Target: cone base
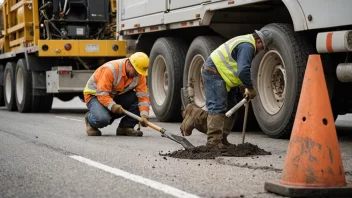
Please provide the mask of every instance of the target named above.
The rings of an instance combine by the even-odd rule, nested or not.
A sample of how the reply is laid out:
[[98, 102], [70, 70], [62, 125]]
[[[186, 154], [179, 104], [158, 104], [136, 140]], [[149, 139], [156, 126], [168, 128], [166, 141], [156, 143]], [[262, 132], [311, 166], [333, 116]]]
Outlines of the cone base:
[[346, 186], [340, 187], [314, 187], [296, 186], [284, 185], [282, 184], [278, 181], [268, 181], [270, 182], [265, 182], [265, 183], [264, 187], [266, 191], [289, 197], [312, 197], [310, 196], [319, 197], [351, 197], [352, 193], [352, 184], [347, 184]]

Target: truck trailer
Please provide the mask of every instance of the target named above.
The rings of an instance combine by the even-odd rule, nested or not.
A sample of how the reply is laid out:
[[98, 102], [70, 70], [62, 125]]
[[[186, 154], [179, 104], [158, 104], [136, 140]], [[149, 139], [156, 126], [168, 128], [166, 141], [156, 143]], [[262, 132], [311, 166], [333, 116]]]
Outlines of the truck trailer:
[[77, 96], [83, 99], [83, 90], [89, 78], [97, 67], [110, 60], [126, 56], [126, 42], [117, 40], [116, 29], [116, 0], [5, 0], [1, 7], [0, 64], [0, 106], [6, 106], [9, 111], [30, 112], [47, 112], [51, 109], [54, 96], [65, 102]]
[[[239, 35], [252, 33], [256, 30], [263, 29], [269, 30], [273, 33], [274, 41], [268, 50], [255, 56], [251, 66], [252, 80], [259, 94], [252, 102], [252, 117], [249, 126], [257, 123], [264, 133], [273, 138], [282, 138], [289, 137], [293, 126], [308, 57], [311, 54], [320, 54], [322, 61], [334, 118], [340, 115], [352, 112], [352, 98], [350, 94], [352, 90], [352, 11], [352, 1], [347, 0], [191, 0], [119, 0], [117, 7], [117, 35], [135, 46], [135, 50], [146, 52], [150, 57], [150, 65], [148, 73], [148, 84], [152, 108], [159, 120], [164, 122], [181, 121], [181, 111], [190, 102], [205, 109], [205, 95], [200, 71], [204, 62], [211, 52], [227, 40]], [[243, 116], [237, 115], [238, 121]]]

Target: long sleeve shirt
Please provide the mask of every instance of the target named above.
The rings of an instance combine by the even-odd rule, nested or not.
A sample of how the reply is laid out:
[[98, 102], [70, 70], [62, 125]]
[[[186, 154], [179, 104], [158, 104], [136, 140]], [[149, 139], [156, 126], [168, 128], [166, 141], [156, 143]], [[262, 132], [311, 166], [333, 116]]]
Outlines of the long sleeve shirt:
[[238, 76], [246, 88], [253, 88], [252, 80], [251, 77], [251, 73], [250, 68], [251, 70], [251, 64], [255, 51], [255, 49], [253, 45], [249, 43], [241, 43], [235, 47], [231, 54], [232, 58], [237, 61], [237, 72]]
[[[141, 116], [144, 115], [149, 115], [149, 111], [150, 101], [149, 97], [148, 88], [146, 84], [146, 77], [139, 75], [138, 78], [128, 78], [125, 67], [126, 60], [124, 60], [122, 69], [123, 70], [119, 71], [118, 62], [115, 60], [105, 64], [106, 66], [99, 67], [95, 72], [92, 77], [88, 82], [89, 88], [94, 92], [90, 93], [87, 89], [84, 94], [85, 98], [85, 102], [88, 103], [92, 97], [96, 96], [100, 103], [110, 110], [113, 105], [116, 104], [113, 99], [119, 93], [123, 93], [133, 89], [135, 89], [138, 100], [138, 104]], [[119, 78], [118, 72], [121, 78], [118, 84], [114, 84], [115, 79]], [[113, 65], [115, 69], [112, 69], [106, 65]]]

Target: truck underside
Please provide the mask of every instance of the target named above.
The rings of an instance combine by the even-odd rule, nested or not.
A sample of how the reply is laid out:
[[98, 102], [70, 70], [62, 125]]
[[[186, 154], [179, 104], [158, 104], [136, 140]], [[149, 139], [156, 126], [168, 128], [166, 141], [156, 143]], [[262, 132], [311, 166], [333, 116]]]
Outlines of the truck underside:
[[[160, 121], [181, 121], [181, 110], [190, 102], [205, 109], [205, 95], [200, 70], [202, 65], [211, 52], [228, 39], [238, 35], [251, 33], [256, 29], [267, 29], [273, 32], [274, 41], [269, 50], [256, 55], [252, 63], [252, 80], [259, 93], [252, 103], [252, 109], [249, 119], [249, 125], [253, 129], [259, 126], [268, 136], [275, 138], [289, 137], [293, 124], [298, 103], [306, 65], [309, 54], [318, 54], [317, 34], [321, 32], [352, 30], [350, 19], [346, 24], [335, 27], [314, 28], [298, 31], [291, 13], [282, 1], [260, 1], [254, 3], [219, 9], [220, 3], [232, 4], [237, 2], [241, 3], [245, 1], [218, 1], [216, 5], [212, 2], [199, 5], [199, 11], [203, 8], [210, 13], [199, 16], [195, 11], [195, 19], [186, 21], [178, 20], [166, 24], [167, 15], [174, 15], [182, 18], [190, 10], [197, 7], [185, 7], [182, 14], [182, 9], [168, 10], [164, 14], [164, 24], [150, 25], [143, 25], [143, 18], [134, 18], [128, 19], [128, 11], [126, 6], [125, 14], [120, 21], [120, 34], [133, 45], [135, 51], [144, 51], [150, 55], [150, 63], [148, 79], [152, 108]], [[339, 63], [352, 63], [349, 49], [341, 52], [329, 53], [321, 53], [328, 89], [335, 120], [337, 116], [352, 112], [352, 98], [347, 93], [352, 91], [351, 81], [347, 80], [342, 83], [339, 79], [351, 71], [351, 65], [343, 67], [345, 73], [339, 72]], [[243, 107], [238, 113], [234, 131], [242, 126], [243, 118]], [[352, 39], [352, 32], [346, 32], [347, 37], [341, 40]], [[313, 15], [313, 19], [317, 20], [320, 16]], [[124, 2], [119, 6], [125, 6], [129, 3]], [[152, 18], [156, 14], [145, 16]], [[242, 96], [238, 96], [239, 101]], [[350, 75], [348, 79], [352, 79]]]

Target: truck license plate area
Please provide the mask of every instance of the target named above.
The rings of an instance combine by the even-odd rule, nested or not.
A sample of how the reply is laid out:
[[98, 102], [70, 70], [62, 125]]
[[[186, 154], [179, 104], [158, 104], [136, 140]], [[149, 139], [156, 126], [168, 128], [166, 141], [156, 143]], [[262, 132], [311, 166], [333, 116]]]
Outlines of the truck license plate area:
[[99, 52], [99, 45], [97, 44], [87, 44], [85, 49], [87, 53], [88, 52]]

